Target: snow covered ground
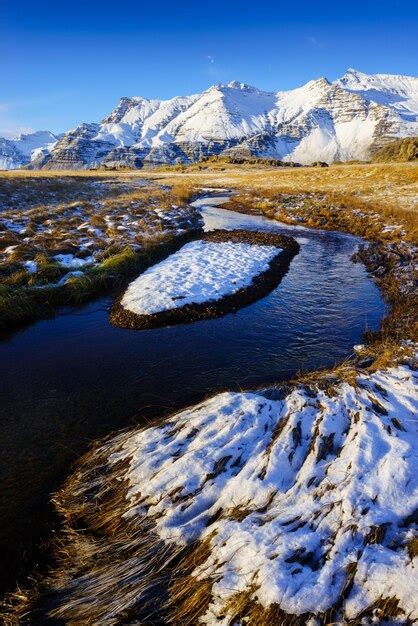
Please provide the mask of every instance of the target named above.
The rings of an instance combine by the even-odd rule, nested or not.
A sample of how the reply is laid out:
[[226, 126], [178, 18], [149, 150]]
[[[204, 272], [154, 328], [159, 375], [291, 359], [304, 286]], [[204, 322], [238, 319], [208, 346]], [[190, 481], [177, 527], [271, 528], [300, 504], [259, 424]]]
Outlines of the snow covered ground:
[[410, 547], [414, 535], [412, 517], [418, 508], [418, 436], [415, 418], [417, 406], [413, 371], [406, 365], [358, 377], [356, 387], [345, 383], [327, 392], [316, 387], [296, 387], [283, 399], [276, 399], [273, 393], [222, 393], [173, 417], [164, 425], [143, 429], [118, 438], [108, 461], [116, 468], [121, 460], [130, 464], [122, 477], [130, 482], [123, 515], [126, 520], [152, 520], [156, 533], [167, 544], [180, 547], [209, 541], [208, 557], [190, 573], [195, 583], [187, 579], [190, 593], [203, 581], [209, 581], [210, 600], [199, 619], [206, 624], [229, 624], [231, 617], [225, 607], [238, 593], [246, 593], [264, 609], [276, 603], [288, 614], [318, 614], [342, 602], [339, 611], [342, 620], [352, 619], [380, 599], [397, 598], [402, 618], [418, 619], [417, 559]]
[[89, 271], [93, 266], [98, 267], [111, 256], [118, 254], [127, 248], [137, 251], [151, 244], [157, 245], [170, 239], [201, 230], [203, 222], [199, 210], [179, 201], [170, 189], [122, 176], [115, 179], [100, 178], [83, 179], [76, 184], [65, 177], [54, 179], [48, 177], [31, 179], [30, 185], [23, 179], [6, 180], [0, 193], [0, 205], [4, 205], [0, 215], [0, 283], [33, 287], [62, 285], [62, 281], [56, 282], [57, 276], [41, 274], [38, 281], [37, 274], [43, 264], [39, 262], [40, 255], [46, 263], [70, 270]]
[[121, 301], [122, 307], [139, 315], [147, 315], [187, 305], [219, 300], [242, 289], [251, 285], [255, 276], [266, 271], [269, 267], [269, 263], [279, 254], [280, 247], [233, 242], [215, 242], [199, 240], [186, 244], [176, 253], [149, 269], [129, 285]]
[[82, 259], [76, 257], [72, 254], [58, 254], [53, 257], [62, 267], [69, 268], [80, 268], [84, 266], [95, 262], [94, 256], [90, 256]]

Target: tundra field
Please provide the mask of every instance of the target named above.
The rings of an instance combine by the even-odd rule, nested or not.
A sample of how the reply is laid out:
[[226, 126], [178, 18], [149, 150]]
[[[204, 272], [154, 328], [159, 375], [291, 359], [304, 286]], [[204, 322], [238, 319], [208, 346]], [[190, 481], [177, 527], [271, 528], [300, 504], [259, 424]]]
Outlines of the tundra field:
[[385, 240], [416, 242], [417, 230], [418, 165], [410, 163], [361, 165], [334, 165], [330, 167], [277, 168], [246, 165], [232, 165], [219, 159], [188, 166], [170, 166], [138, 171], [12, 171], [0, 175], [0, 328], [5, 328], [48, 315], [60, 304], [79, 304], [118, 285], [124, 278], [149, 265], [156, 250], [162, 251], [162, 244], [176, 244], [180, 236], [201, 228], [197, 212], [186, 206], [191, 198], [204, 187], [230, 188], [236, 191], [227, 208], [248, 212], [255, 211], [288, 223], [346, 231], [372, 239], [379, 239], [382, 233]]
[[[340, 200], [351, 204], [355, 209], [359, 204], [387, 215], [392, 215], [411, 223], [415, 222], [415, 216], [408, 214], [417, 210], [418, 199], [418, 164], [414, 162], [371, 164], [334, 164], [327, 168], [316, 168], [310, 167], [288, 168], [263, 167], [247, 165], [233, 165], [216, 158], [212, 162], [195, 163], [189, 166], [164, 166], [136, 171], [129, 170], [73, 171], [18, 170], [0, 173], [1, 187], [0, 198], [3, 204], [5, 192], [8, 198], [15, 185], [21, 187], [22, 183], [17, 182], [22, 178], [26, 181], [40, 178], [53, 181], [62, 177], [81, 177], [90, 179], [115, 178], [129, 179], [138, 178], [168, 184], [175, 184], [179, 193], [180, 186], [189, 190], [203, 185], [217, 187], [228, 186], [240, 189], [245, 188], [291, 194], [306, 193], [322, 194], [336, 201]], [[45, 183], [46, 190], [49, 184]]]
[[348, 359], [330, 369], [299, 373], [287, 382], [251, 392], [220, 393], [159, 423], [118, 433], [92, 447], [52, 500], [63, 524], [53, 541], [54, 563], [46, 574], [39, 575], [5, 599], [2, 615], [6, 623], [62, 623], [163, 623], [179, 625], [320, 626], [385, 624], [411, 626], [418, 618], [416, 589], [418, 488], [417, 484], [416, 379], [417, 314], [416, 269], [418, 170], [417, 163], [332, 165], [328, 167], [279, 168], [232, 164], [217, 159], [187, 166], [170, 166], [138, 171], [18, 171], [0, 174], [1, 232], [0, 322], [4, 328], [50, 314], [58, 304], [83, 302], [97, 294], [114, 289], [153, 263], [163, 246], [173, 248], [203, 227], [193, 197], [218, 190], [231, 190], [221, 208], [260, 215], [289, 225], [347, 232], [364, 238], [355, 255], [378, 285], [389, 307], [378, 331], [367, 331]]
[[404, 220], [412, 226], [415, 221], [415, 216], [410, 214], [418, 209], [418, 163], [384, 164], [350, 164], [332, 165], [327, 168], [304, 167], [298, 168], [259, 168], [248, 166], [231, 166], [227, 164], [212, 164], [192, 165], [180, 173], [161, 170], [158, 174], [154, 173], [144, 174], [148, 177], [153, 178], [161, 173], [164, 182], [173, 184], [183, 179], [185, 185], [229, 186], [239, 189], [252, 189], [261, 193], [310, 194], [319, 194], [336, 203], [340, 202], [352, 207], [371, 209], [382, 214]]

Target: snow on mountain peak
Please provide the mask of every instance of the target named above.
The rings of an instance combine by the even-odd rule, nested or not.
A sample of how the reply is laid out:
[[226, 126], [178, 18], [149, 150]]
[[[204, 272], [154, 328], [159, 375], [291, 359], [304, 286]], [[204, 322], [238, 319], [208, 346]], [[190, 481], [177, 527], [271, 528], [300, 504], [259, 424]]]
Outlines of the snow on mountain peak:
[[323, 76], [295, 89], [275, 92], [264, 91], [237, 80], [215, 85], [200, 93], [163, 100], [123, 96], [113, 111], [99, 123], [81, 124], [67, 133], [58, 142], [54, 135], [42, 132], [0, 142], [0, 162], [5, 167], [17, 167], [34, 159], [32, 166], [62, 168], [88, 167], [102, 162], [136, 166], [145, 160], [155, 162], [189, 162], [214, 154], [257, 156], [306, 163], [318, 160], [368, 159], [371, 148], [395, 137], [418, 135], [418, 78], [396, 75], [379, 74], [371, 75], [350, 68], [338, 81], [330, 82]]
[[353, 68], [348, 68], [345, 74], [346, 75], [355, 75], [353, 76], [362, 75], [366, 75], [362, 72], [360, 72], [360, 71]]
[[344, 89], [354, 92], [366, 99], [388, 107], [398, 113], [405, 122], [418, 122], [418, 78], [411, 76], [384, 74], [367, 74], [350, 68], [342, 77], [334, 82]]
[[36, 153], [43, 149], [51, 149], [60, 138], [49, 131], [36, 131], [32, 133], [22, 133], [12, 139], [8, 139], [0, 138], [0, 169], [14, 169], [26, 164], [31, 160]]
[[304, 86], [309, 87], [307, 86], [315, 87], [313, 86], [322, 87], [327, 87], [331, 85], [330, 81], [325, 77], [321, 77], [317, 78], [310, 81]]
[[247, 84], [236, 80], [233, 80], [226, 84], [221, 86], [226, 87], [233, 89], [238, 89], [244, 91], [260, 91], [255, 87]]

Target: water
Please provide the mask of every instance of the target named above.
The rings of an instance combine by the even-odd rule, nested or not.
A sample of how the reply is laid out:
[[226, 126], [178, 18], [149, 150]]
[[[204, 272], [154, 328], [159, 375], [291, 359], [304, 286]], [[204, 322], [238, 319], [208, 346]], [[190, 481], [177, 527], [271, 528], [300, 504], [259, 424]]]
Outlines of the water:
[[69, 472], [72, 461], [80, 456], [92, 441], [117, 429], [147, 422], [175, 409], [182, 408], [220, 390], [248, 387], [287, 379], [299, 370], [331, 365], [350, 354], [353, 344], [360, 343], [365, 328], [376, 329], [384, 312], [384, 304], [376, 287], [360, 265], [349, 261], [360, 240], [348, 235], [283, 226], [266, 218], [238, 214], [218, 208], [205, 208], [206, 227], [277, 230], [295, 236], [301, 247], [282, 282], [270, 295], [239, 311], [221, 318], [158, 329], [137, 331], [115, 328], [109, 324], [107, 311], [112, 298], [104, 298], [81, 308], [64, 311], [53, 319], [39, 321], [0, 344], [0, 357], [2, 392], [0, 428], [1, 451], [0, 556], [6, 583], [13, 584], [15, 573], [28, 560], [33, 562], [32, 548], [50, 521], [49, 494]]

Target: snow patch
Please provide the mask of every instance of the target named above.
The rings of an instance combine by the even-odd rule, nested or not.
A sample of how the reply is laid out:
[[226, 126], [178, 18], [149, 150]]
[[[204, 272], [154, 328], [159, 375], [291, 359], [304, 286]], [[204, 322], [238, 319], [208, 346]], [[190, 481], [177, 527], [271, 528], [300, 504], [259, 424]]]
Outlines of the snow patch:
[[95, 260], [93, 256], [91, 256], [84, 258], [78, 258], [71, 254], [58, 254], [53, 257], [62, 267], [69, 268], [78, 268], [93, 263]]
[[412, 537], [405, 520], [418, 508], [418, 437], [415, 417], [417, 406], [413, 372], [406, 365], [358, 377], [356, 388], [342, 382], [331, 395], [320, 389], [295, 388], [281, 401], [259, 393], [223, 393], [182, 412], [163, 425], [144, 429], [128, 436], [109, 459], [111, 465], [123, 459], [130, 464], [125, 477], [130, 482], [124, 517], [147, 516], [154, 520], [156, 533], [167, 543], [182, 546], [206, 539], [210, 542], [210, 555], [191, 575], [198, 580], [213, 580], [212, 602], [201, 622], [211, 625], [231, 623], [223, 606], [238, 591], [248, 591], [264, 608], [276, 603], [289, 614], [322, 613], [338, 602], [351, 575], [352, 585], [342, 611], [350, 619], [381, 598], [398, 597], [400, 606], [411, 619], [418, 619], [416, 560], [408, 555], [407, 541]]
[[130, 284], [121, 301], [122, 307], [139, 315], [147, 315], [191, 304], [203, 303], [220, 299], [250, 285], [255, 276], [267, 270], [270, 262], [278, 253], [280, 248], [274, 246], [254, 245], [246, 243], [194, 241], [185, 245], [176, 253], [149, 269]]

